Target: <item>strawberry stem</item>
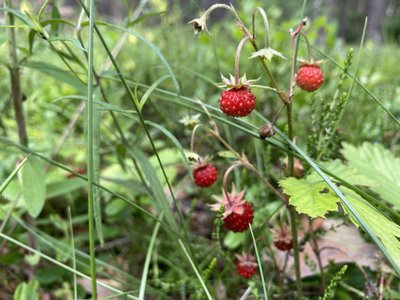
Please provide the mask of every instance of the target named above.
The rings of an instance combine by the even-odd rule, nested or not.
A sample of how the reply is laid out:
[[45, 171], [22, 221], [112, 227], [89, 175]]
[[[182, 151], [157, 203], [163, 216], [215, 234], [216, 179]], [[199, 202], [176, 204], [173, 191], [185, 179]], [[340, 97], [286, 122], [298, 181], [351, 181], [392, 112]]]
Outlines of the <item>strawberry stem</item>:
[[253, 12], [252, 17], [252, 40], [254, 40], [256, 35], [255, 28], [255, 16], [257, 12], [259, 12], [262, 18], [264, 23], [265, 37], [265, 48], [270, 48], [270, 35], [268, 19], [266, 12], [261, 7], [257, 7]]
[[[298, 37], [304, 25], [306, 25], [306, 17], [300, 23], [295, 31], [291, 33], [292, 41], [292, 58], [291, 77], [291, 81], [289, 87], [289, 100], [286, 105], [287, 109], [288, 131], [288, 136], [291, 141], [295, 140], [294, 139], [294, 133], [292, 113], [292, 99], [296, 82], [295, 77], [295, 67], [297, 59], [298, 47]], [[290, 217], [292, 240], [293, 246], [294, 262], [296, 278], [297, 295], [297, 299], [302, 299], [302, 283], [300, 267], [299, 246], [297, 232], [297, 214], [295, 209], [292, 205], [288, 207]], [[291, 153], [288, 156], [288, 165], [289, 175], [293, 177], [295, 173], [294, 166], [294, 157]]]
[[224, 198], [226, 198], [229, 204], [232, 205], [232, 203], [229, 197], [229, 195], [227, 187], [227, 180], [228, 176], [233, 169], [241, 165], [241, 163], [240, 162], [236, 162], [227, 169], [224, 175], [223, 182], [223, 188]]
[[240, 42], [238, 45], [235, 58], [235, 86], [238, 85], [239, 85], [239, 68], [240, 54], [243, 46], [247, 40], [249, 40], [250, 37], [249, 36], [245, 36]]
[[308, 37], [302, 32], [300, 32], [300, 33], [304, 39], [306, 43], [307, 47], [308, 57], [308, 63], [310, 64], [314, 63], [313, 62], [312, 56], [310, 43]]
[[190, 147], [190, 151], [193, 152], [194, 152], [194, 148], [195, 134], [198, 128], [202, 126], [202, 124], [197, 124], [193, 129], [191, 137]]

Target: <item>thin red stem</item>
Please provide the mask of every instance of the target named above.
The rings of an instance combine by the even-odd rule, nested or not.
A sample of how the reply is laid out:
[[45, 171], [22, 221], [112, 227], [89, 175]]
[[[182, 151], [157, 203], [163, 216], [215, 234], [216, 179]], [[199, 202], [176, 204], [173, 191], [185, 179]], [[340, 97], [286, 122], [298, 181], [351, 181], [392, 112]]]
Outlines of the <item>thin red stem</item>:
[[232, 204], [229, 197], [227, 186], [227, 180], [228, 176], [233, 169], [241, 165], [240, 161], [230, 166], [226, 171], [224, 175], [223, 182], [223, 192], [225, 197], [228, 201], [229, 204]]

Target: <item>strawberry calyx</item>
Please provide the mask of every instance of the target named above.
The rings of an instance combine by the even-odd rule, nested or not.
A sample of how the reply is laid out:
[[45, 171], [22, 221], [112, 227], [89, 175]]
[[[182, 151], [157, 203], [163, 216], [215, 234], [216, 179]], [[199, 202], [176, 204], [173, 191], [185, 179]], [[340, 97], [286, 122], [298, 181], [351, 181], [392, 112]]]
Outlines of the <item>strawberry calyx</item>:
[[239, 89], [243, 87], [248, 87], [256, 82], [261, 78], [253, 79], [247, 79], [247, 78], [246, 74], [239, 78], [234, 78], [236, 77], [231, 74], [229, 74], [229, 78], [224, 77], [221, 73], [221, 75], [222, 83], [217, 85], [220, 87], [228, 89]]
[[245, 190], [242, 191], [238, 193], [236, 193], [234, 186], [231, 193], [229, 193], [224, 190], [223, 191], [223, 196], [221, 197], [213, 196], [218, 202], [214, 204], [209, 205], [213, 211], [219, 211], [222, 206], [224, 207], [223, 219], [224, 219], [233, 213], [240, 215], [244, 214], [244, 205], [247, 201], [243, 199], [245, 192]]
[[237, 273], [243, 277], [247, 279], [248, 279], [255, 275], [257, 271], [257, 264], [254, 256], [253, 256], [249, 253], [244, 253], [244, 252], [240, 255], [235, 255], [238, 261], [237, 262]]

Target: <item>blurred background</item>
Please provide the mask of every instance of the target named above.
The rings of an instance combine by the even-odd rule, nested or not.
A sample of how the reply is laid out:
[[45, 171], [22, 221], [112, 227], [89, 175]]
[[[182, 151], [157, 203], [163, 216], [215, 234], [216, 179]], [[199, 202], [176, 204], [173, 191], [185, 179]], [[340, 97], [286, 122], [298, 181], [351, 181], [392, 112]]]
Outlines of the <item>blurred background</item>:
[[[308, 15], [311, 19], [321, 15], [326, 15], [328, 22], [335, 24], [337, 27], [337, 36], [344, 39], [347, 42], [355, 42], [361, 34], [366, 15], [369, 19], [366, 37], [377, 42], [392, 41], [399, 41], [400, 37], [400, 0], [310, 0], [308, 3]], [[168, 0], [146, 1], [133, 0], [119, 1], [97, 0], [97, 8], [100, 13], [111, 18], [124, 18], [126, 11], [126, 2], [131, 6], [140, 7], [145, 2], [153, 2], [156, 8], [158, 5], [169, 10], [173, 8], [180, 7], [185, 14], [184, 20], [189, 18], [195, 12], [199, 10], [203, 10], [215, 3], [231, 3], [235, 6], [244, 2], [249, 3], [253, 3], [267, 7], [275, 6], [280, 8], [282, 19], [295, 15], [299, 8], [299, 1], [292, 0], [288, 1], [271, 0], [269, 1], [231, 1], [223, 0], [219, 1], [205, 0], [196, 1], [192, 0]], [[77, 0], [61, 0], [56, 2], [63, 3], [66, 14], [78, 6]], [[25, 1], [39, 5], [44, 1], [38, 0]], [[220, 10], [217, 14], [224, 15]]]

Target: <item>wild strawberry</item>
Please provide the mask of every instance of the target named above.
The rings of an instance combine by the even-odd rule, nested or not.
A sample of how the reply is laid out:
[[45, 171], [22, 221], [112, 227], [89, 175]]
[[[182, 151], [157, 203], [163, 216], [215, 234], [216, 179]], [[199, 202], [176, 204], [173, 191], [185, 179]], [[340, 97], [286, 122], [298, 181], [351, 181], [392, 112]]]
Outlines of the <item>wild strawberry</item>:
[[243, 198], [245, 191], [242, 191], [238, 193], [235, 193], [235, 189], [233, 189], [231, 194], [223, 190], [223, 198], [215, 197], [219, 203], [211, 205], [211, 209], [215, 211], [219, 211], [221, 206], [224, 206], [224, 211], [223, 216], [224, 226], [228, 229], [234, 232], [240, 232], [245, 231], [248, 227], [253, 221], [253, 209], [251, 205], [245, 200]]
[[292, 241], [290, 229], [285, 225], [280, 228], [274, 231], [274, 239], [273, 241], [276, 248], [282, 251], [287, 251], [291, 249], [292, 249], [293, 245], [292, 246]]
[[252, 112], [255, 107], [255, 101], [256, 97], [252, 93], [249, 88], [245, 87], [239, 88], [234, 88], [226, 90], [221, 93], [221, 98], [219, 99], [220, 107], [223, 112], [229, 116], [236, 117], [243, 117], [248, 115]]
[[205, 163], [207, 164], [201, 164], [194, 169], [193, 174], [194, 180], [196, 185], [203, 188], [208, 187], [214, 184], [214, 183], [217, 179], [218, 175], [218, 172], [216, 168], [211, 164], [209, 163]]
[[301, 65], [297, 73], [296, 82], [299, 87], [304, 90], [310, 92], [314, 91], [320, 88], [324, 81], [324, 78], [323, 73], [319, 65], [317, 64], [312, 64], [306, 63], [302, 65]]
[[247, 279], [250, 278], [257, 273], [257, 264], [255, 261], [255, 257], [250, 254], [242, 253], [242, 255], [236, 255], [237, 259], [238, 259], [237, 264], [237, 273], [243, 277]]
[[219, 100], [220, 108], [226, 115], [234, 117], [243, 117], [248, 115], [254, 110], [256, 97], [249, 88], [250, 85], [256, 81], [254, 80], [247, 80], [246, 75], [241, 78], [237, 80], [231, 75], [230, 79], [226, 78], [222, 75], [223, 86], [226, 87], [226, 90], [222, 92]]

